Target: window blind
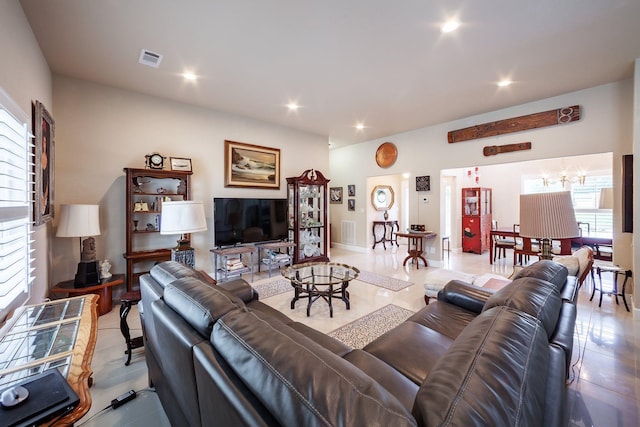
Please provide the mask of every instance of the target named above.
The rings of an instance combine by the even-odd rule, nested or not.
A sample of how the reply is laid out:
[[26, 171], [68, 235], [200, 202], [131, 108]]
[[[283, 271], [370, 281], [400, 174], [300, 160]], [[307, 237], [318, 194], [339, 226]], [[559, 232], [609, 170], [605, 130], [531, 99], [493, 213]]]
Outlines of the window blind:
[[33, 262], [31, 230], [31, 198], [33, 187], [33, 157], [27, 115], [17, 106], [0, 87], [0, 322], [4, 319], [11, 310], [28, 299], [30, 286], [33, 281]]
[[549, 181], [548, 186], [544, 186], [542, 178], [536, 177], [537, 178], [528, 177], [523, 179], [523, 194], [530, 194], [568, 190], [571, 191], [574, 208], [577, 221], [588, 225], [589, 232], [608, 233], [613, 233], [613, 215], [611, 210], [603, 209], [599, 209], [599, 200], [601, 188], [613, 187], [613, 180], [611, 174], [598, 171], [594, 171], [587, 175], [583, 184], [575, 183], [567, 183], [567, 188], [563, 187], [559, 180]]

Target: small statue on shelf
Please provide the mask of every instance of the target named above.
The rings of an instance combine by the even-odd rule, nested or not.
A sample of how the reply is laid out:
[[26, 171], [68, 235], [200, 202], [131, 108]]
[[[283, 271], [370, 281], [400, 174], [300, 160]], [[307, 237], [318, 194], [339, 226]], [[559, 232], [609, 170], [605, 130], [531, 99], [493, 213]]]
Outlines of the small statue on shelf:
[[178, 186], [177, 187], [177, 193], [183, 195], [187, 194], [186, 193], [186, 183], [184, 180], [180, 180], [180, 182]]
[[103, 260], [100, 264], [100, 276], [102, 280], [112, 277], [112, 275], [109, 270], [110, 270], [111, 266], [110, 262], [107, 260]]

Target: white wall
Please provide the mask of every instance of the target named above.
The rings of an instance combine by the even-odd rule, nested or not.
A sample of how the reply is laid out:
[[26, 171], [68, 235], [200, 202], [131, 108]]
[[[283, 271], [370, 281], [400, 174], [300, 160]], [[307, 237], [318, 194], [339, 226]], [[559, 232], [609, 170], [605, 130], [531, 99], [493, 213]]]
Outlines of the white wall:
[[[187, 105], [56, 75], [53, 80], [57, 140], [56, 153], [56, 203], [96, 203], [101, 205], [101, 236], [96, 237], [98, 259], [108, 258], [113, 265], [112, 272], [125, 272], [125, 263], [122, 255], [125, 249], [125, 192], [124, 167], [143, 168], [146, 154], [156, 151], [166, 156], [191, 158], [194, 173], [192, 177], [192, 199], [204, 201], [209, 231], [192, 235], [192, 244], [196, 250], [196, 267], [211, 272], [213, 268], [209, 250], [213, 247], [213, 197], [251, 197], [286, 198], [286, 177], [299, 176], [305, 169], [314, 168], [328, 175], [328, 142], [326, 138], [264, 123], [259, 121]], [[281, 149], [281, 190], [224, 188], [224, 143], [225, 139]], [[78, 261], [79, 243], [77, 239], [53, 238], [53, 275], [55, 280], [66, 280], [72, 278]]]
[[[429, 195], [431, 200], [440, 201], [440, 170], [461, 167], [489, 165], [594, 153], [613, 152], [614, 163], [613, 168], [616, 206], [620, 198], [620, 160], [622, 155], [632, 152], [631, 142], [632, 122], [632, 80], [627, 80], [584, 90], [519, 106], [433, 126], [355, 145], [330, 150], [330, 175], [334, 186], [365, 183], [368, 177], [395, 174], [409, 173], [414, 182], [416, 176], [431, 175], [431, 192], [415, 192], [415, 184], [411, 184], [410, 201], [410, 222], [424, 224], [435, 230], [440, 230], [440, 203], [418, 204], [422, 195]], [[577, 122], [510, 134], [502, 136], [449, 144], [447, 140], [447, 132], [473, 125], [577, 104], [581, 106], [582, 118]], [[395, 142], [399, 152], [397, 161], [390, 168], [380, 169], [375, 162], [375, 153], [378, 146], [385, 141]], [[482, 151], [484, 146], [516, 143], [526, 141], [532, 142], [532, 150], [484, 157]], [[337, 226], [335, 221], [347, 216], [359, 222], [367, 221], [363, 212], [345, 212], [333, 210], [331, 218], [332, 225]], [[364, 247], [368, 241], [365, 230], [359, 229], [357, 244]], [[614, 238], [627, 242], [631, 240], [628, 234], [616, 233]], [[356, 205], [365, 203], [366, 194], [358, 194]], [[620, 214], [619, 210], [613, 214], [619, 220]]]
[[[0, 85], [18, 105], [28, 117], [31, 117], [31, 102], [37, 100], [43, 103], [49, 112], [55, 117], [55, 113], [52, 101], [52, 85], [50, 72], [48, 66], [28, 23], [18, 0], [2, 0], [0, 6]], [[34, 228], [35, 281], [31, 289], [30, 303], [40, 303], [47, 293], [49, 281], [48, 271], [50, 262], [48, 237], [52, 228], [50, 223]]]

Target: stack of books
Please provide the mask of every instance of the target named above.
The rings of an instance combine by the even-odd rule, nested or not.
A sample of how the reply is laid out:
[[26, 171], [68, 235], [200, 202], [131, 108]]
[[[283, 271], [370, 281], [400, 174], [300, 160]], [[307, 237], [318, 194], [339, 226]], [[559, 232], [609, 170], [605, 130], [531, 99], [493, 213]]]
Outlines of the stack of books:
[[242, 269], [246, 267], [239, 256], [238, 257], [228, 258], [227, 257], [226, 264], [226, 270], [230, 272], [235, 271]]

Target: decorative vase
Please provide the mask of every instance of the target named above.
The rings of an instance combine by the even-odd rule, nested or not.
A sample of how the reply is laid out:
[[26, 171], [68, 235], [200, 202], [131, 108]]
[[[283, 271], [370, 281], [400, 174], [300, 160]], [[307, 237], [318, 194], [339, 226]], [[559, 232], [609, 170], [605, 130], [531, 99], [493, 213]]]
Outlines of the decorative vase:
[[388, 221], [389, 216], [388, 211], [385, 210], [383, 215], [386, 222], [387, 219]]

